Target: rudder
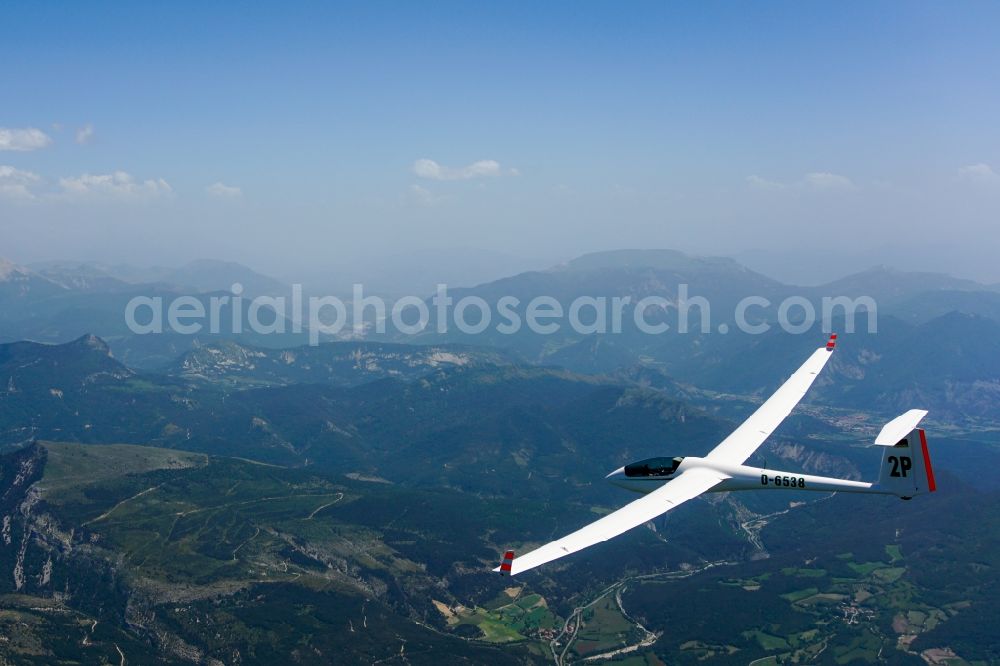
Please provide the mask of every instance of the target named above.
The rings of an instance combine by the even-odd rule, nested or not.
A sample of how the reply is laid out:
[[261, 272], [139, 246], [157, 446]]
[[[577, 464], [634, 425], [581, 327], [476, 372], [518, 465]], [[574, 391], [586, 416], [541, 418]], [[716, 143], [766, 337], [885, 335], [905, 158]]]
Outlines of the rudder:
[[922, 410], [911, 410], [886, 425], [874, 443], [884, 448], [877, 487], [905, 499], [909, 499], [918, 494], [936, 491], [936, 484], [930, 458], [925, 431], [916, 427], [927, 412]]

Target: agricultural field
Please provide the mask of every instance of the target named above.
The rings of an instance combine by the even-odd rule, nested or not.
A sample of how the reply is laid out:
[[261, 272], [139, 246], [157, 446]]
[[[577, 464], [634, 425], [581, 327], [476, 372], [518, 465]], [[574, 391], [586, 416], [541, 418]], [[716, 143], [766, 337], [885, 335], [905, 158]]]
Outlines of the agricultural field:
[[560, 619], [549, 609], [546, 601], [540, 594], [525, 592], [524, 586], [515, 586], [504, 589], [495, 599], [470, 609], [460, 605], [452, 607], [436, 599], [432, 602], [445, 619], [449, 627], [458, 635], [498, 644], [521, 642], [533, 653], [541, 655], [548, 653], [548, 641], [554, 636], [556, 628], [561, 625]]

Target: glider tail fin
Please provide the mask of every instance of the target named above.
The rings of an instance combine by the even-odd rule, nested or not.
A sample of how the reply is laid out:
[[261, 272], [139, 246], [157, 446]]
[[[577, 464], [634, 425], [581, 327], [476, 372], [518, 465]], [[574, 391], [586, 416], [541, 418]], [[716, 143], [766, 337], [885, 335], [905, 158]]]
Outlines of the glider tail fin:
[[928, 448], [925, 431], [916, 426], [926, 413], [922, 410], [912, 410], [889, 422], [874, 443], [884, 447], [877, 486], [904, 499], [909, 499], [915, 495], [935, 491], [936, 485]]
[[510, 576], [511, 572], [514, 555], [514, 551], [508, 549], [504, 554], [500, 567], [497, 569], [502, 576]]

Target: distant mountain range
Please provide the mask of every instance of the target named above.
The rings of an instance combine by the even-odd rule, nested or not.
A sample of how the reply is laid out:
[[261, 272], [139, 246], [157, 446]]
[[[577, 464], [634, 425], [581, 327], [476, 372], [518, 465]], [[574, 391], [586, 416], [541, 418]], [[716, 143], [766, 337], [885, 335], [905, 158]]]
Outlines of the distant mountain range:
[[[167, 363], [205, 339], [225, 339], [236, 337], [251, 345], [286, 347], [304, 344], [309, 337], [304, 333], [294, 333], [289, 322], [284, 334], [256, 335], [247, 324], [250, 298], [260, 295], [288, 297], [291, 288], [238, 264], [199, 260], [179, 269], [137, 269], [126, 266], [105, 266], [97, 264], [47, 263], [28, 268], [3, 261], [0, 265], [0, 342], [23, 340], [58, 343], [94, 333], [106, 340], [119, 358], [139, 367], [157, 367]], [[202, 302], [206, 312], [210, 310], [209, 300], [214, 296], [227, 296], [236, 281], [245, 286], [240, 333], [232, 333], [230, 328], [220, 327], [220, 334], [180, 335], [168, 330], [157, 335], [137, 335], [126, 326], [125, 313], [128, 302], [135, 297], [157, 298], [166, 304], [181, 296], [193, 296]], [[232, 321], [232, 305], [224, 304], [219, 311], [221, 321]]]
[[0, 303], [6, 308], [16, 307], [21, 304], [34, 300], [41, 300], [60, 293], [64, 288], [48, 279], [24, 267], [15, 264], [0, 257]]
[[[369, 334], [368, 342], [463, 346], [463, 353], [486, 357], [565, 367], [578, 373], [611, 374], [646, 366], [673, 379], [705, 389], [757, 394], [775, 385], [786, 370], [778, 361], [792, 350], [807, 350], [825, 335], [816, 328], [804, 335], [789, 335], [775, 328], [775, 307], [749, 310], [751, 323], [768, 323], [773, 329], [764, 336], [739, 334], [733, 315], [739, 300], [752, 294], [776, 304], [791, 296], [805, 297], [817, 307], [824, 296], [873, 297], [878, 305], [878, 334], [859, 332], [844, 339], [827, 385], [818, 386], [817, 400], [847, 407], [869, 405], [887, 412], [913, 400], [935, 405], [941, 414], [956, 418], [984, 418], [992, 412], [1000, 373], [991, 345], [1000, 322], [1000, 293], [995, 287], [942, 275], [875, 268], [819, 287], [803, 288], [788, 286], [725, 258], [697, 257], [670, 250], [624, 250], [589, 254], [544, 271], [527, 272], [472, 287], [451, 289], [451, 297], [478, 296], [493, 304], [502, 296], [514, 296], [524, 303], [539, 295], [551, 296], [567, 307], [575, 298], [628, 296], [633, 304], [645, 296], [662, 296], [675, 303], [683, 284], [691, 297], [704, 297], [710, 303], [712, 332], [698, 332], [701, 310], [693, 308], [688, 319], [695, 331], [679, 335], [677, 309], [647, 311], [647, 320], [672, 326], [668, 333], [653, 336], [636, 330], [630, 308], [625, 309], [623, 331], [601, 335], [576, 333], [564, 324], [556, 334], [535, 334], [525, 328], [511, 335], [491, 327], [479, 334], [435, 333], [434, 325], [417, 337]], [[284, 294], [288, 286], [237, 264], [200, 260], [180, 269], [139, 269], [88, 264], [50, 263], [29, 268], [0, 263], [0, 341], [65, 342], [90, 333], [104, 338], [117, 358], [138, 369], [157, 369], [176, 375], [253, 385], [324, 381], [340, 373], [348, 359], [316, 361], [309, 349], [283, 355], [272, 352], [300, 347], [307, 341], [307, 332], [260, 335], [244, 325], [242, 333], [136, 335], [124, 325], [124, 305], [135, 295], [159, 296], [166, 300], [189, 293], [206, 302], [213, 292], [241, 281], [248, 293]], [[378, 357], [385, 376], [412, 374], [383, 355]], [[932, 359], [941, 369], [936, 377], [912, 372], [916, 364]], [[843, 333], [842, 319], [834, 319], [832, 325]], [[716, 330], [721, 324], [731, 331], [724, 335]], [[434, 351], [417, 364], [429, 363]], [[862, 313], [858, 327], [868, 324]], [[233, 317], [227, 308], [222, 319]]]
[[998, 293], [995, 286], [984, 285], [971, 280], [956, 278], [944, 274], [924, 272], [906, 272], [883, 266], [879, 266], [828, 283], [814, 289], [826, 293], [855, 297], [863, 295], [870, 296], [880, 303], [891, 307], [903, 302], [907, 302], [919, 296], [940, 293], [952, 294], [959, 293]]
[[151, 285], [168, 286], [180, 291], [207, 293], [221, 291], [229, 291], [234, 283], [240, 283], [248, 296], [267, 295], [284, 295], [290, 291], [290, 287], [276, 279], [259, 273], [238, 263], [204, 259], [190, 262], [179, 268], [157, 267], [146, 268], [127, 265], [110, 265], [93, 262], [44, 262], [32, 265], [27, 268], [69, 290], [94, 290], [124, 288], [128, 285]]
[[[887, 412], [913, 404], [932, 405], [943, 418], [991, 418], [1000, 395], [1000, 356], [994, 348], [1000, 329], [1000, 294], [985, 285], [935, 274], [901, 272], [879, 267], [814, 289], [791, 287], [749, 270], [730, 259], [694, 257], [671, 251], [620, 251], [585, 256], [547, 271], [526, 273], [450, 294], [456, 299], [476, 295], [491, 303], [508, 294], [524, 302], [538, 295], [552, 295], [566, 308], [580, 296], [631, 297], [633, 303], [646, 296], [661, 295], [674, 300], [684, 284], [692, 296], [704, 297], [710, 304], [712, 330], [700, 332], [700, 309], [693, 308], [689, 317], [692, 332], [679, 334], [677, 310], [654, 312], [653, 322], [666, 322], [671, 330], [654, 336], [635, 330], [631, 309], [626, 309], [622, 333], [580, 335], [565, 325], [556, 333], [541, 336], [526, 329], [508, 335], [491, 329], [476, 335], [428, 333], [419, 339], [429, 343], [446, 341], [489, 345], [509, 349], [531, 362], [562, 366], [583, 373], [607, 373], [633, 366], [652, 366], [675, 379], [704, 388], [741, 393], [763, 393], [775, 387], [790, 369], [790, 356], [805, 354], [826, 338], [818, 324], [804, 334], [789, 334], [777, 327], [775, 307], [785, 298], [798, 297], [808, 299], [821, 314], [823, 296], [872, 297], [878, 305], [877, 332], [868, 334], [868, 318], [863, 311], [856, 316], [855, 333], [845, 336], [846, 324], [842, 313], [836, 313], [829, 324], [841, 334], [841, 345], [830, 371], [816, 390], [813, 398], [831, 405], [870, 408]], [[746, 296], [762, 296], [775, 306], [754, 310], [750, 323], [771, 326], [765, 335], [746, 335], [738, 332], [733, 317], [738, 302]], [[728, 328], [728, 335], [717, 332], [719, 324]]]

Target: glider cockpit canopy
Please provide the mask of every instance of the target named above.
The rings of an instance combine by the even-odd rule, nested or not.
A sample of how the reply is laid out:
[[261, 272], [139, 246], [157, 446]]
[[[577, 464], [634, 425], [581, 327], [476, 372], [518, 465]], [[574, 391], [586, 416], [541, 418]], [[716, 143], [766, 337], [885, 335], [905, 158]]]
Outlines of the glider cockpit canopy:
[[683, 457], [658, 457], [644, 460], [624, 466], [624, 473], [626, 477], [634, 478], [637, 477], [653, 477], [668, 476], [674, 473], [684, 459]]

